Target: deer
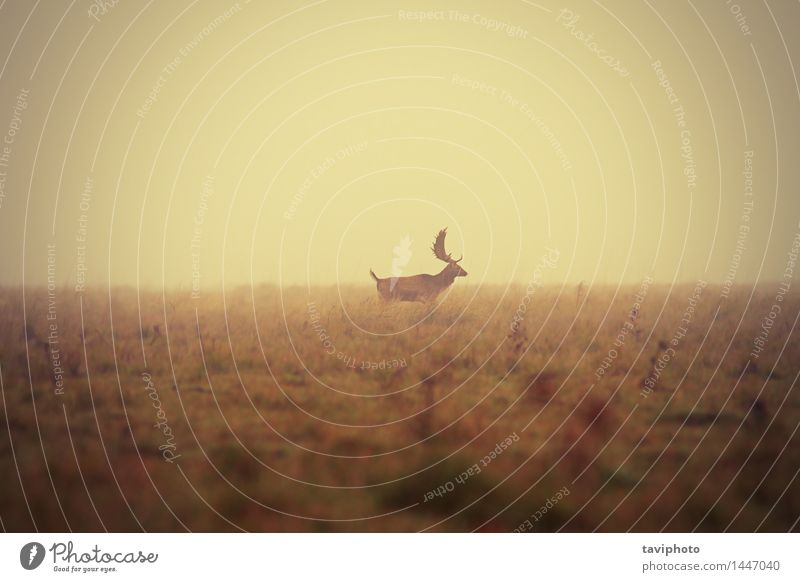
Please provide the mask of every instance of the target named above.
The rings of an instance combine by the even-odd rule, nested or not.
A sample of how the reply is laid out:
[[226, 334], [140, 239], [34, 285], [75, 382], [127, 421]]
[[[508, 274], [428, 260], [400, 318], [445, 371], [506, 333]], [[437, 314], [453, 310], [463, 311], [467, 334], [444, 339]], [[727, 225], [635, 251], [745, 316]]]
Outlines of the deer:
[[445, 251], [445, 239], [447, 232], [447, 228], [443, 228], [437, 235], [431, 248], [435, 257], [448, 264], [436, 275], [425, 274], [403, 277], [378, 278], [371, 268], [370, 274], [377, 284], [377, 290], [382, 300], [416, 301], [425, 302], [434, 300], [447, 288], [452, 285], [456, 277], [464, 277], [469, 275], [459, 264], [464, 255], [455, 261], [450, 254]]

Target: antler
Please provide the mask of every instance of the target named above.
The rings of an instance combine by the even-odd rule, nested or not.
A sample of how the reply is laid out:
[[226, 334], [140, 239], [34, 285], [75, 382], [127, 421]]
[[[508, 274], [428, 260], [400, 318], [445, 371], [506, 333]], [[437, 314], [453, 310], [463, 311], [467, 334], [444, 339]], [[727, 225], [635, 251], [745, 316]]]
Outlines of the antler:
[[443, 228], [445, 229], [440, 230], [431, 248], [436, 258], [448, 263], [452, 261], [451, 255], [445, 251], [444, 243], [447, 232], [447, 228]]

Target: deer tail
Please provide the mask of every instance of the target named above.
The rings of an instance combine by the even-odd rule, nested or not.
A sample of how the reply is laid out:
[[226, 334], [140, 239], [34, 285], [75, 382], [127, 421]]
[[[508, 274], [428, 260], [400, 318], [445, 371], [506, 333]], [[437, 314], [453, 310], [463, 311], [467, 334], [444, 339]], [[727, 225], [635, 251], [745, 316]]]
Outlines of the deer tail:
[[379, 282], [379, 279], [375, 274], [371, 268], [370, 270], [370, 274], [373, 279], [377, 282]]

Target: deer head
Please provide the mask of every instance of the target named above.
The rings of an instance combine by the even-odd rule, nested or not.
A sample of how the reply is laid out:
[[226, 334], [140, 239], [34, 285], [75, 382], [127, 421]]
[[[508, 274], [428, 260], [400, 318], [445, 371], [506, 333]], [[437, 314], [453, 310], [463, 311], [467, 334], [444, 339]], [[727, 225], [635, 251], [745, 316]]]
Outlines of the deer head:
[[447, 232], [447, 228], [440, 230], [432, 246], [432, 250], [436, 258], [447, 263], [446, 270], [451, 277], [465, 277], [468, 273], [458, 264], [463, 258], [463, 256], [456, 260], [452, 259], [451, 255], [445, 251], [445, 239]]

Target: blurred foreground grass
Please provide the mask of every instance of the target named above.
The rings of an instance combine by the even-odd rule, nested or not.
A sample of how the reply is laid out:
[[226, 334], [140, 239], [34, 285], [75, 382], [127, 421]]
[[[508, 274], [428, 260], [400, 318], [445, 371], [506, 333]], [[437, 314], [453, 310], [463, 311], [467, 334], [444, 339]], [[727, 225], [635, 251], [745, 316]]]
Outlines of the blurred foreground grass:
[[[629, 316], [638, 287], [596, 288], [580, 294], [575, 289], [455, 286], [438, 305], [380, 303], [372, 287], [236, 289], [195, 298], [178, 291], [95, 290], [79, 296], [68, 290], [25, 289], [9, 288], [0, 290], [0, 362], [3, 384], [0, 423], [0, 517], [5, 530], [292, 531], [513, 531], [565, 486], [571, 492], [533, 523], [534, 531], [769, 530], [798, 529], [800, 494], [797, 483], [800, 405], [796, 384], [800, 354], [795, 323], [800, 305], [797, 294], [788, 295], [757, 360], [750, 353], [775, 296], [775, 285], [734, 290], [726, 300], [712, 285], [703, 291], [689, 324], [649, 394], [642, 387], [680, 327], [693, 286], [651, 286], [633, 327], [614, 345]], [[511, 434], [520, 437], [492, 457], [491, 452]], [[54, 352], [62, 375], [63, 391], [54, 378]], [[477, 464], [481, 472], [456, 479]], [[511, 325], [515, 312], [523, 315], [516, 330]], [[442, 485], [443, 495], [425, 495]], [[606, 358], [605, 375], [595, 375]]]

